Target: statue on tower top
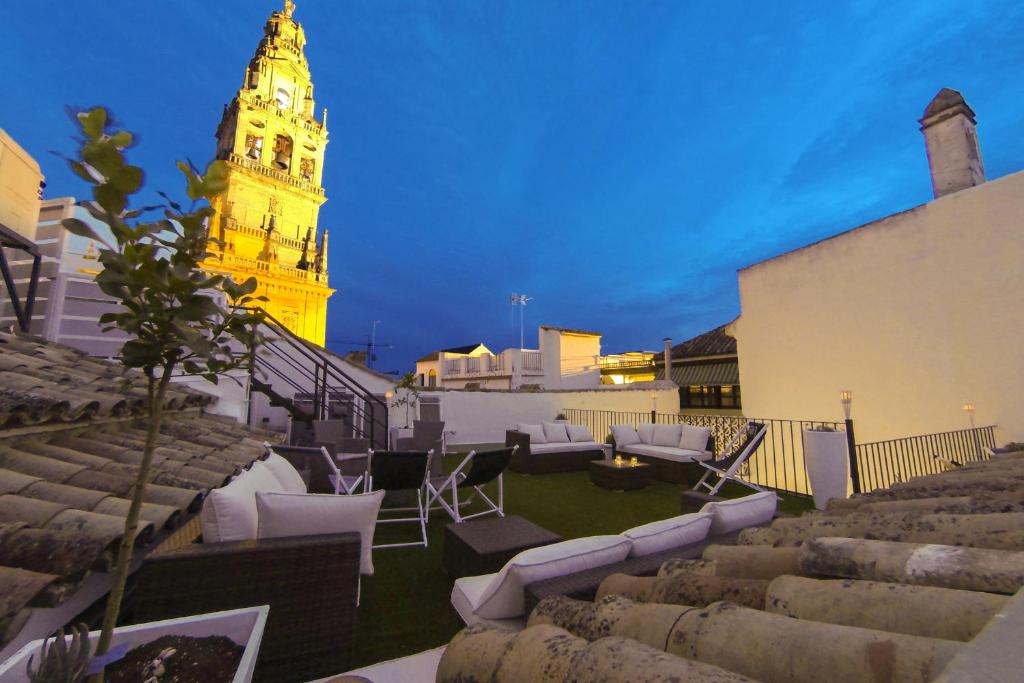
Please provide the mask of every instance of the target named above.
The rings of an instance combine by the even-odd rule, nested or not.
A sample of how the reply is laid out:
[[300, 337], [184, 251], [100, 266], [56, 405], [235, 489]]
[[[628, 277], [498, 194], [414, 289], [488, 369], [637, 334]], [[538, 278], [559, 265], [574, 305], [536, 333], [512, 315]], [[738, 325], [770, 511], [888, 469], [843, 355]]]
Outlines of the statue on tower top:
[[292, 0], [285, 0], [284, 7], [284, 13], [286, 17], [290, 18], [295, 10], [295, 2]]

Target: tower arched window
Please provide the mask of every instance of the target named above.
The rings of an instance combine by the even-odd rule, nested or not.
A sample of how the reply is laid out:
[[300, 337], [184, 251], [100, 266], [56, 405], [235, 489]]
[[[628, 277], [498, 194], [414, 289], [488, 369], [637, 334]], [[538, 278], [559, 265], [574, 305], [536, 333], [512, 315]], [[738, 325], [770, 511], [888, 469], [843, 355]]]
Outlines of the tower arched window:
[[292, 140], [287, 136], [282, 134], [278, 134], [275, 139], [274, 152], [274, 165], [278, 168], [284, 170], [288, 170], [290, 166], [292, 151]]

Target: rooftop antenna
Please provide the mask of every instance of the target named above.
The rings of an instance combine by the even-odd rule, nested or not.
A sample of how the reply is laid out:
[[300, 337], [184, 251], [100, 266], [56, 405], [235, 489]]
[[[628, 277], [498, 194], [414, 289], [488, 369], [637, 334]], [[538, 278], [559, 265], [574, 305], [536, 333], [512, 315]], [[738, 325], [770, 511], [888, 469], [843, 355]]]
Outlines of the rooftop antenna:
[[377, 325], [382, 321], [378, 320], [372, 320], [371, 333], [368, 348], [367, 367], [372, 369], [372, 364], [374, 357], [374, 349], [376, 345], [376, 331]]
[[524, 349], [524, 319], [525, 307], [528, 301], [534, 299], [524, 294], [517, 294], [513, 293], [510, 298], [510, 302], [513, 307], [520, 306], [520, 350]]

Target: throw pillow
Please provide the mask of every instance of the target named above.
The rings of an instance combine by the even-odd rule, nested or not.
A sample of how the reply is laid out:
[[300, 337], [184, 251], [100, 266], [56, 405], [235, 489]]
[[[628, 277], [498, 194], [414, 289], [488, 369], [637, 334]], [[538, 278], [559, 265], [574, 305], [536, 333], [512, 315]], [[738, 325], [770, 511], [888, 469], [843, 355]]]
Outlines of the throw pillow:
[[247, 470], [223, 487], [211, 490], [204, 501], [201, 513], [201, 526], [204, 543], [209, 543], [255, 539], [257, 532], [257, 514], [254, 497], [255, 491], [252, 484], [251, 474]]
[[567, 424], [567, 431], [571, 442], [593, 442], [595, 440], [587, 426]]
[[376, 521], [385, 492], [380, 490], [371, 493], [350, 495], [260, 492], [255, 494], [256, 506], [258, 513], [258, 538], [272, 538], [353, 532], [359, 532], [361, 537], [360, 574], [373, 575], [372, 548]]
[[678, 444], [679, 448], [698, 451], [706, 451], [708, 442], [711, 432], [711, 428], [707, 427], [699, 427], [685, 424], [681, 425], [682, 429], [681, 437]]
[[610, 428], [617, 448], [642, 443], [636, 429], [630, 425], [614, 425]]
[[680, 441], [682, 429], [682, 425], [676, 424], [674, 425], [656, 425], [654, 429], [653, 445], [677, 448]]
[[285, 488], [269, 467], [262, 461], [257, 461], [252, 464], [247, 473], [254, 492], [284, 492]]
[[523, 587], [535, 582], [621, 561], [628, 556], [633, 542], [620, 534], [580, 538], [526, 550], [513, 557], [495, 576], [473, 606], [475, 615], [490, 619], [501, 619], [522, 616], [525, 611]]
[[767, 523], [772, 519], [776, 510], [778, 498], [774, 492], [766, 491], [731, 500], [707, 503], [702, 507], [700, 512], [710, 512], [713, 516], [710, 533], [716, 535], [727, 533], [751, 526]]
[[636, 429], [641, 443], [649, 445], [653, 445], [655, 425], [653, 424], [639, 424]]
[[283, 457], [276, 453], [272, 452], [262, 463], [265, 467], [269, 469], [275, 477], [280, 483], [285, 492], [294, 493], [307, 493], [307, 488], [299, 472]]
[[622, 533], [633, 541], [630, 557], [637, 557], [656, 553], [702, 541], [707, 537], [712, 521], [712, 514], [701, 512], [683, 515], [635, 527]]
[[527, 424], [521, 423], [517, 425], [517, 431], [529, 435], [531, 444], [542, 444], [547, 442], [542, 425], [538, 424]]
[[570, 441], [565, 424], [563, 423], [544, 422], [542, 425], [546, 441], [549, 443], [567, 443]]

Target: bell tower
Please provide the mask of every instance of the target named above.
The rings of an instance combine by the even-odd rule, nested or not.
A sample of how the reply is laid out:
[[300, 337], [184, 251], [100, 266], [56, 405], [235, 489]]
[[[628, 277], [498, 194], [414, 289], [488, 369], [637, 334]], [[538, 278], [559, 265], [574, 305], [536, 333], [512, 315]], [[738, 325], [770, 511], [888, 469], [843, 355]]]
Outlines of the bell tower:
[[211, 256], [202, 265], [208, 270], [232, 275], [238, 281], [255, 275], [259, 284], [256, 294], [269, 297], [264, 308], [295, 334], [323, 346], [326, 340], [326, 301], [334, 291], [328, 286], [326, 229], [318, 228], [319, 207], [326, 201], [322, 184], [324, 152], [328, 140], [326, 108], [318, 122], [314, 113], [313, 84], [304, 51], [306, 39], [302, 26], [293, 18], [296, 3], [286, 0], [283, 10], [273, 12], [264, 26], [264, 35], [246, 69], [241, 87], [224, 111], [216, 132], [216, 157], [227, 162], [229, 170], [227, 188], [215, 201], [210, 233], [222, 244], [210, 243]]

